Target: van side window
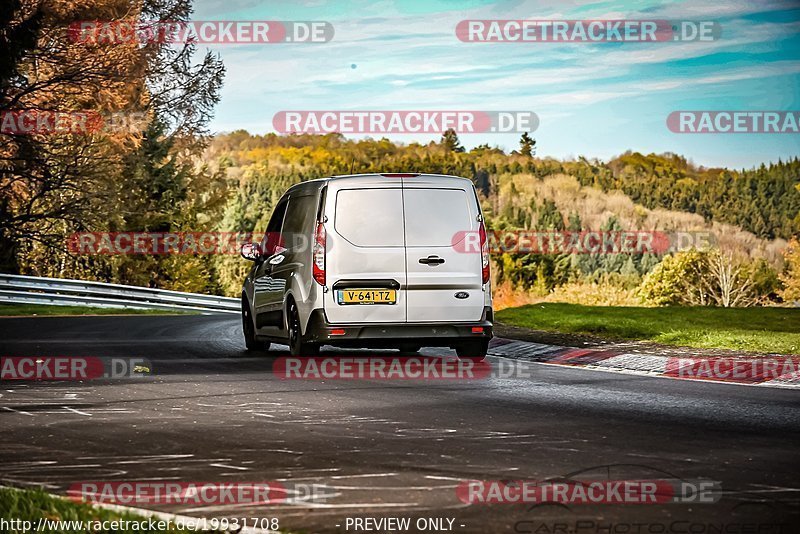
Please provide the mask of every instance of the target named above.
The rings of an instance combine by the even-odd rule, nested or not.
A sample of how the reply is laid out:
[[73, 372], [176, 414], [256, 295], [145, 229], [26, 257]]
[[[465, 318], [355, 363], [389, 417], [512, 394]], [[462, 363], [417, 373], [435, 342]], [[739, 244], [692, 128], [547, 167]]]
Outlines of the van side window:
[[272, 215], [266, 229], [264, 237], [262, 241], [261, 248], [265, 257], [273, 255], [277, 246], [282, 245], [280, 237], [284, 219], [288, 203], [288, 199], [284, 199], [279, 202]]
[[304, 246], [308, 246], [309, 241], [313, 232], [313, 227], [316, 216], [317, 206], [317, 200], [315, 195], [306, 195], [304, 196], [292, 196], [289, 201], [289, 204], [281, 233], [282, 237], [282, 246], [290, 250]]

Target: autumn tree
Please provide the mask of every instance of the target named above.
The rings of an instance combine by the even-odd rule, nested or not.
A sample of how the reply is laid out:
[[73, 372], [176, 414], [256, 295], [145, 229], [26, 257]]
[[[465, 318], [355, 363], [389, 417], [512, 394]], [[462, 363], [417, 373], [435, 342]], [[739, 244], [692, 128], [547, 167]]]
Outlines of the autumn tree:
[[[190, 199], [203, 202], [208, 177], [196, 172], [190, 160], [204, 148], [205, 125], [219, 96], [224, 69], [218, 58], [208, 53], [198, 61], [194, 43], [176, 46], [163, 40], [99, 42], [83, 41], [67, 30], [71, 24], [86, 20], [134, 22], [160, 20], [187, 21], [191, 13], [190, 0], [143, 0], [132, 4], [107, 0], [88, 0], [77, 4], [51, 0], [12, 0], [0, 13], [0, 38], [16, 45], [0, 67], [0, 112], [27, 110], [62, 112], [90, 112], [106, 118], [116, 115], [141, 118], [121, 128], [56, 135], [24, 134], [3, 131], [0, 135], [0, 252], [5, 270], [46, 270], [55, 275], [69, 262], [97, 273], [102, 259], [70, 258], [63, 249], [66, 235], [77, 230], [104, 230], [116, 224], [117, 229], [140, 230], [124, 226], [133, 220], [128, 214], [146, 211], [153, 199], [142, 199], [143, 204], [132, 203], [131, 193], [142, 189], [150, 173], [175, 173], [176, 181], [169, 182]], [[185, 202], [166, 203], [174, 211], [164, 215], [174, 222]], [[175, 192], [145, 187], [149, 194], [169, 199]], [[159, 143], [167, 153], [154, 163], [141, 156], [160, 154]], [[142, 151], [145, 138], [149, 146]]]
[[[83, 5], [77, 9], [65, 3], [28, 0], [10, 0], [0, 12], [0, 35], [11, 51], [0, 68], [0, 112], [6, 125], [14, 113], [94, 112], [103, 113], [125, 107], [136, 110], [141, 93], [141, 77], [143, 62], [131, 44], [92, 50], [72, 41], [67, 30], [70, 23], [90, 17], [105, 19], [122, 16], [120, 5]], [[53, 245], [63, 238], [66, 229], [103, 212], [103, 206], [113, 202], [114, 176], [118, 175], [120, 155], [135, 137], [127, 133], [112, 140], [87, 133], [53, 135], [40, 132], [27, 133], [8, 126], [0, 134], [0, 254], [6, 261], [3, 268], [17, 269], [13, 256], [37, 244]]]
[[731, 307], [742, 307], [756, 304], [759, 296], [755, 289], [755, 270], [757, 266], [731, 253], [717, 250], [700, 251], [691, 249], [668, 256], [646, 276], [640, 288], [640, 295], [650, 303], [660, 305], [689, 305]]
[[795, 302], [800, 300], [800, 241], [795, 237], [789, 243], [784, 252], [785, 268], [784, 272], [780, 275], [780, 279], [784, 286], [780, 293], [782, 299], [787, 302]]
[[707, 274], [702, 278], [704, 288], [714, 305], [724, 307], [736, 307], [751, 306], [756, 302], [758, 297], [753, 290], [754, 283], [752, 270], [746, 261], [728, 252], [723, 252], [716, 250], [706, 255], [706, 264]]

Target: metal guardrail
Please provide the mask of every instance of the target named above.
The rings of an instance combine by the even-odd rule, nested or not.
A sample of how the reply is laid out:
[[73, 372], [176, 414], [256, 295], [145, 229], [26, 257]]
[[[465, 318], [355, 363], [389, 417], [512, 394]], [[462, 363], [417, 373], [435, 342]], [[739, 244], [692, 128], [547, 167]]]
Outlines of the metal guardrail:
[[152, 309], [183, 311], [196, 311], [204, 313], [240, 313], [240, 299], [158, 289], [99, 282], [5, 274], [0, 274], [0, 302], [60, 305], [76, 305], [109, 308]]

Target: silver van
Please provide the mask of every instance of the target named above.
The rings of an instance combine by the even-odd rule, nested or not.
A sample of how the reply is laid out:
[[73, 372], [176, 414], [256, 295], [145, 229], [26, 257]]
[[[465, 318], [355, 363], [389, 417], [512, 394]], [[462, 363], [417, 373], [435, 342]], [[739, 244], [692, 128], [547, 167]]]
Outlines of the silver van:
[[471, 180], [452, 176], [404, 173], [338, 176], [304, 182], [291, 187], [276, 205], [261, 243], [244, 244], [241, 256], [255, 262], [243, 285], [242, 306], [243, 333], [248, 350], [268, 350], [270, 342], [288, 344], [292, 355], [309, 356], [317, 354], [321, 346], [396, 348], [414, 353], [424, 346], [453, 347], [460, 357], [484, 358], [491, 338], [493, 320], [487, 237], [477, 195]]

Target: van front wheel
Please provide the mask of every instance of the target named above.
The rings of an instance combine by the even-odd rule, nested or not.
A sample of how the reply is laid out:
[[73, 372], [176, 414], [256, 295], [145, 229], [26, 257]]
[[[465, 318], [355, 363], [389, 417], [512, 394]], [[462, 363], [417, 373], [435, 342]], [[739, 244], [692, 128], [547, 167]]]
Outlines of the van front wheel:
[[250, 311], [249, 303], [247, 301], [245, 297], [242, 298], [242, 315], [243, 335], [246, 347], [248, 351], [268, 351], [270, 347], [268, 343], [258, 341], [255, 336], [255, 331]]
[[291, 356], [315, 356], [319, 354], [319, 344], [303, 342], [302, 337], [302, 333], [299, 312], [295, 303], [291, 300], [288, 310], [288, 331], [289, 337], [288, 342]]
[[488, 349], [489, 340], [485, 339], [480, 339], [478, 340], [465, 341], [455, 347], [457, 354], [460, 358], [478, 359], [482, 360], [486, 357]]

